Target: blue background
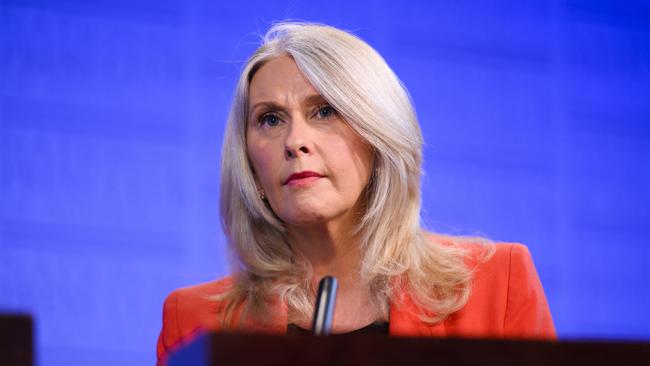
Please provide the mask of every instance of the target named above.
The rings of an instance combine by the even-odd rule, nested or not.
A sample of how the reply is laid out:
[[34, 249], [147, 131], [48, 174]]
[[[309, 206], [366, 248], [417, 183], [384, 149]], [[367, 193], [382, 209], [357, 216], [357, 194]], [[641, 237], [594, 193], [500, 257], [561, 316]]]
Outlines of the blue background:
[[37, 357], [40, 365], [152, 365], [164, 296], [174, 288], [213, 279], [228, 272], [218, 214], [218, 164], [223, 128], [238, 71], [269, 22], [289, 18], [323, 22], [355, 32], [382, 53], [412, 93], [425, 137], [424, 219], [428, 226], [447, 233], [480, 234], [496, 239], [528, 244], [544, 284], [560, 338], [650, 339], [649, 250], [650, 224], [650, 7], [646, 1], [444, 1], [413, 3], [390, 1], [247, 1], [240, 3], [211, 0], [163, 1], [55, 1], [1, 0], [0, 23], [0, 312], [32, 312], [36, 321]]

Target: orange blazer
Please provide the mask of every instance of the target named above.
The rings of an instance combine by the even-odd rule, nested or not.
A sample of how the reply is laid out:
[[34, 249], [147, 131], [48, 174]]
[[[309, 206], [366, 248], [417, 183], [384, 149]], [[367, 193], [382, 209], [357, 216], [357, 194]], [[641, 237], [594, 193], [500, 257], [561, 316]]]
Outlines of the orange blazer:
[[[406, 295], [402, 301], [391, 304], [389, 315], [389, 335], [394, 336], [419, 337], [457, 337], [555, 339], [555, 329], [544, 292], [528, 249], [520, 244], [501, 243], [496, 245], [496, 251], [492, 258], [478, 266], [473, 278], [470, 298], [465, 307], [437, 324], [426, 324], [418, 318], [416, 305]], [[228, 278], [175, 290], [165, 300], [163, 312], [163, 324], [157, 346], [158, 361], [170, 349], [185, 342], [198, 330], [220, 330], [219, 314], [224, 304], [208, 298], [219, 293], [232, 284], [232, 278]], [[265, 325], [245, 320], [243, 326], [245, 330], [281, 334], [287, 333], [287, 311], [285, 306], [279, 304], [275, 309], [275, 318]]]

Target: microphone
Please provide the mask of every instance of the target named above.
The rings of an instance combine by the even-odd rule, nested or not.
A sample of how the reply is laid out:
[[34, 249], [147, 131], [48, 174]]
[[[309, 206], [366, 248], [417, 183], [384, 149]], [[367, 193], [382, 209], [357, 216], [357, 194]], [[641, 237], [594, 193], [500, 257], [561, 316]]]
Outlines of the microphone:
[[320, 280], [316, 302], [312, 328], [314, 335], [329, 335], [331, 331], [333, 317], [337, 291], [337, 280], [332, 276], [325, 276]]

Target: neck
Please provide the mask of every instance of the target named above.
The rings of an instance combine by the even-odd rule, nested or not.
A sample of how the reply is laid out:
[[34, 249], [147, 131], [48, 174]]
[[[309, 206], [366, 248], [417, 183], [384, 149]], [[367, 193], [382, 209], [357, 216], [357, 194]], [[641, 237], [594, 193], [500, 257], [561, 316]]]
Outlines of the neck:
[[328, 222], [327, 224], [304, 227], [293, 227], [289, 229], [289, 240], [293, 248], [309, 261], [317, 278], [327, 275], [335, 276], [339, 282], [358, 281], [362, 256], [360, 235], [353, 235], [354, 226]]
[[[339, 283], [334, 318], [333, 329], [338, 332], [350, 331], [367, 325], [377, 320], [386, 321], [388, 314], [383, 314], [377, 304], [372, 303], [372, 297], [368, 285], [361, 280], [360, 269], [363, 256], [361, 248], [361, 235], [353, 235], [354, 225], [336, 225], [332, 222], [326, 225], [289, 227], [288, 237], [293, 249], [298, 252], [310, 262], [314, 271], [314, 286], [322, 276], [330, 275], [336, 277]], [[308, 329], [309, 325], [309, 319], [301, 319], [296, 322]]]

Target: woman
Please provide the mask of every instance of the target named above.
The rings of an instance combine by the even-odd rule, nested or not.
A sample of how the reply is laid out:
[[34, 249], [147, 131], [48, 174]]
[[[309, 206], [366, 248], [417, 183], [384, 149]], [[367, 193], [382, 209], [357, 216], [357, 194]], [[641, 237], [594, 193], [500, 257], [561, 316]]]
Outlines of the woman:
[[405, 336], [431, 336], [555, 338], [555, 332], [545, 297], [527, 248], [518, 244], [494, 244], [481, 241], [426, 233], [420, 226], [420, 185], [422, 154], [422, 137], [408, 93], [378, 53], [357, 37], [332, 27], [301, 23], [282, 23], [272, 27], [245, 66], [238, 83], [224, 141], [221, 180], [221, 212], [223, 226], [239, 265], [233, 277], [174, 291], [165, 301], [163, 327], [158, 344], [158, 357], [197, 329], [228, 329], [280, 333], [309, 330], [317, 281], [325, 275], [333, 275], [340, 281], [332, 333], [371, 332]]

